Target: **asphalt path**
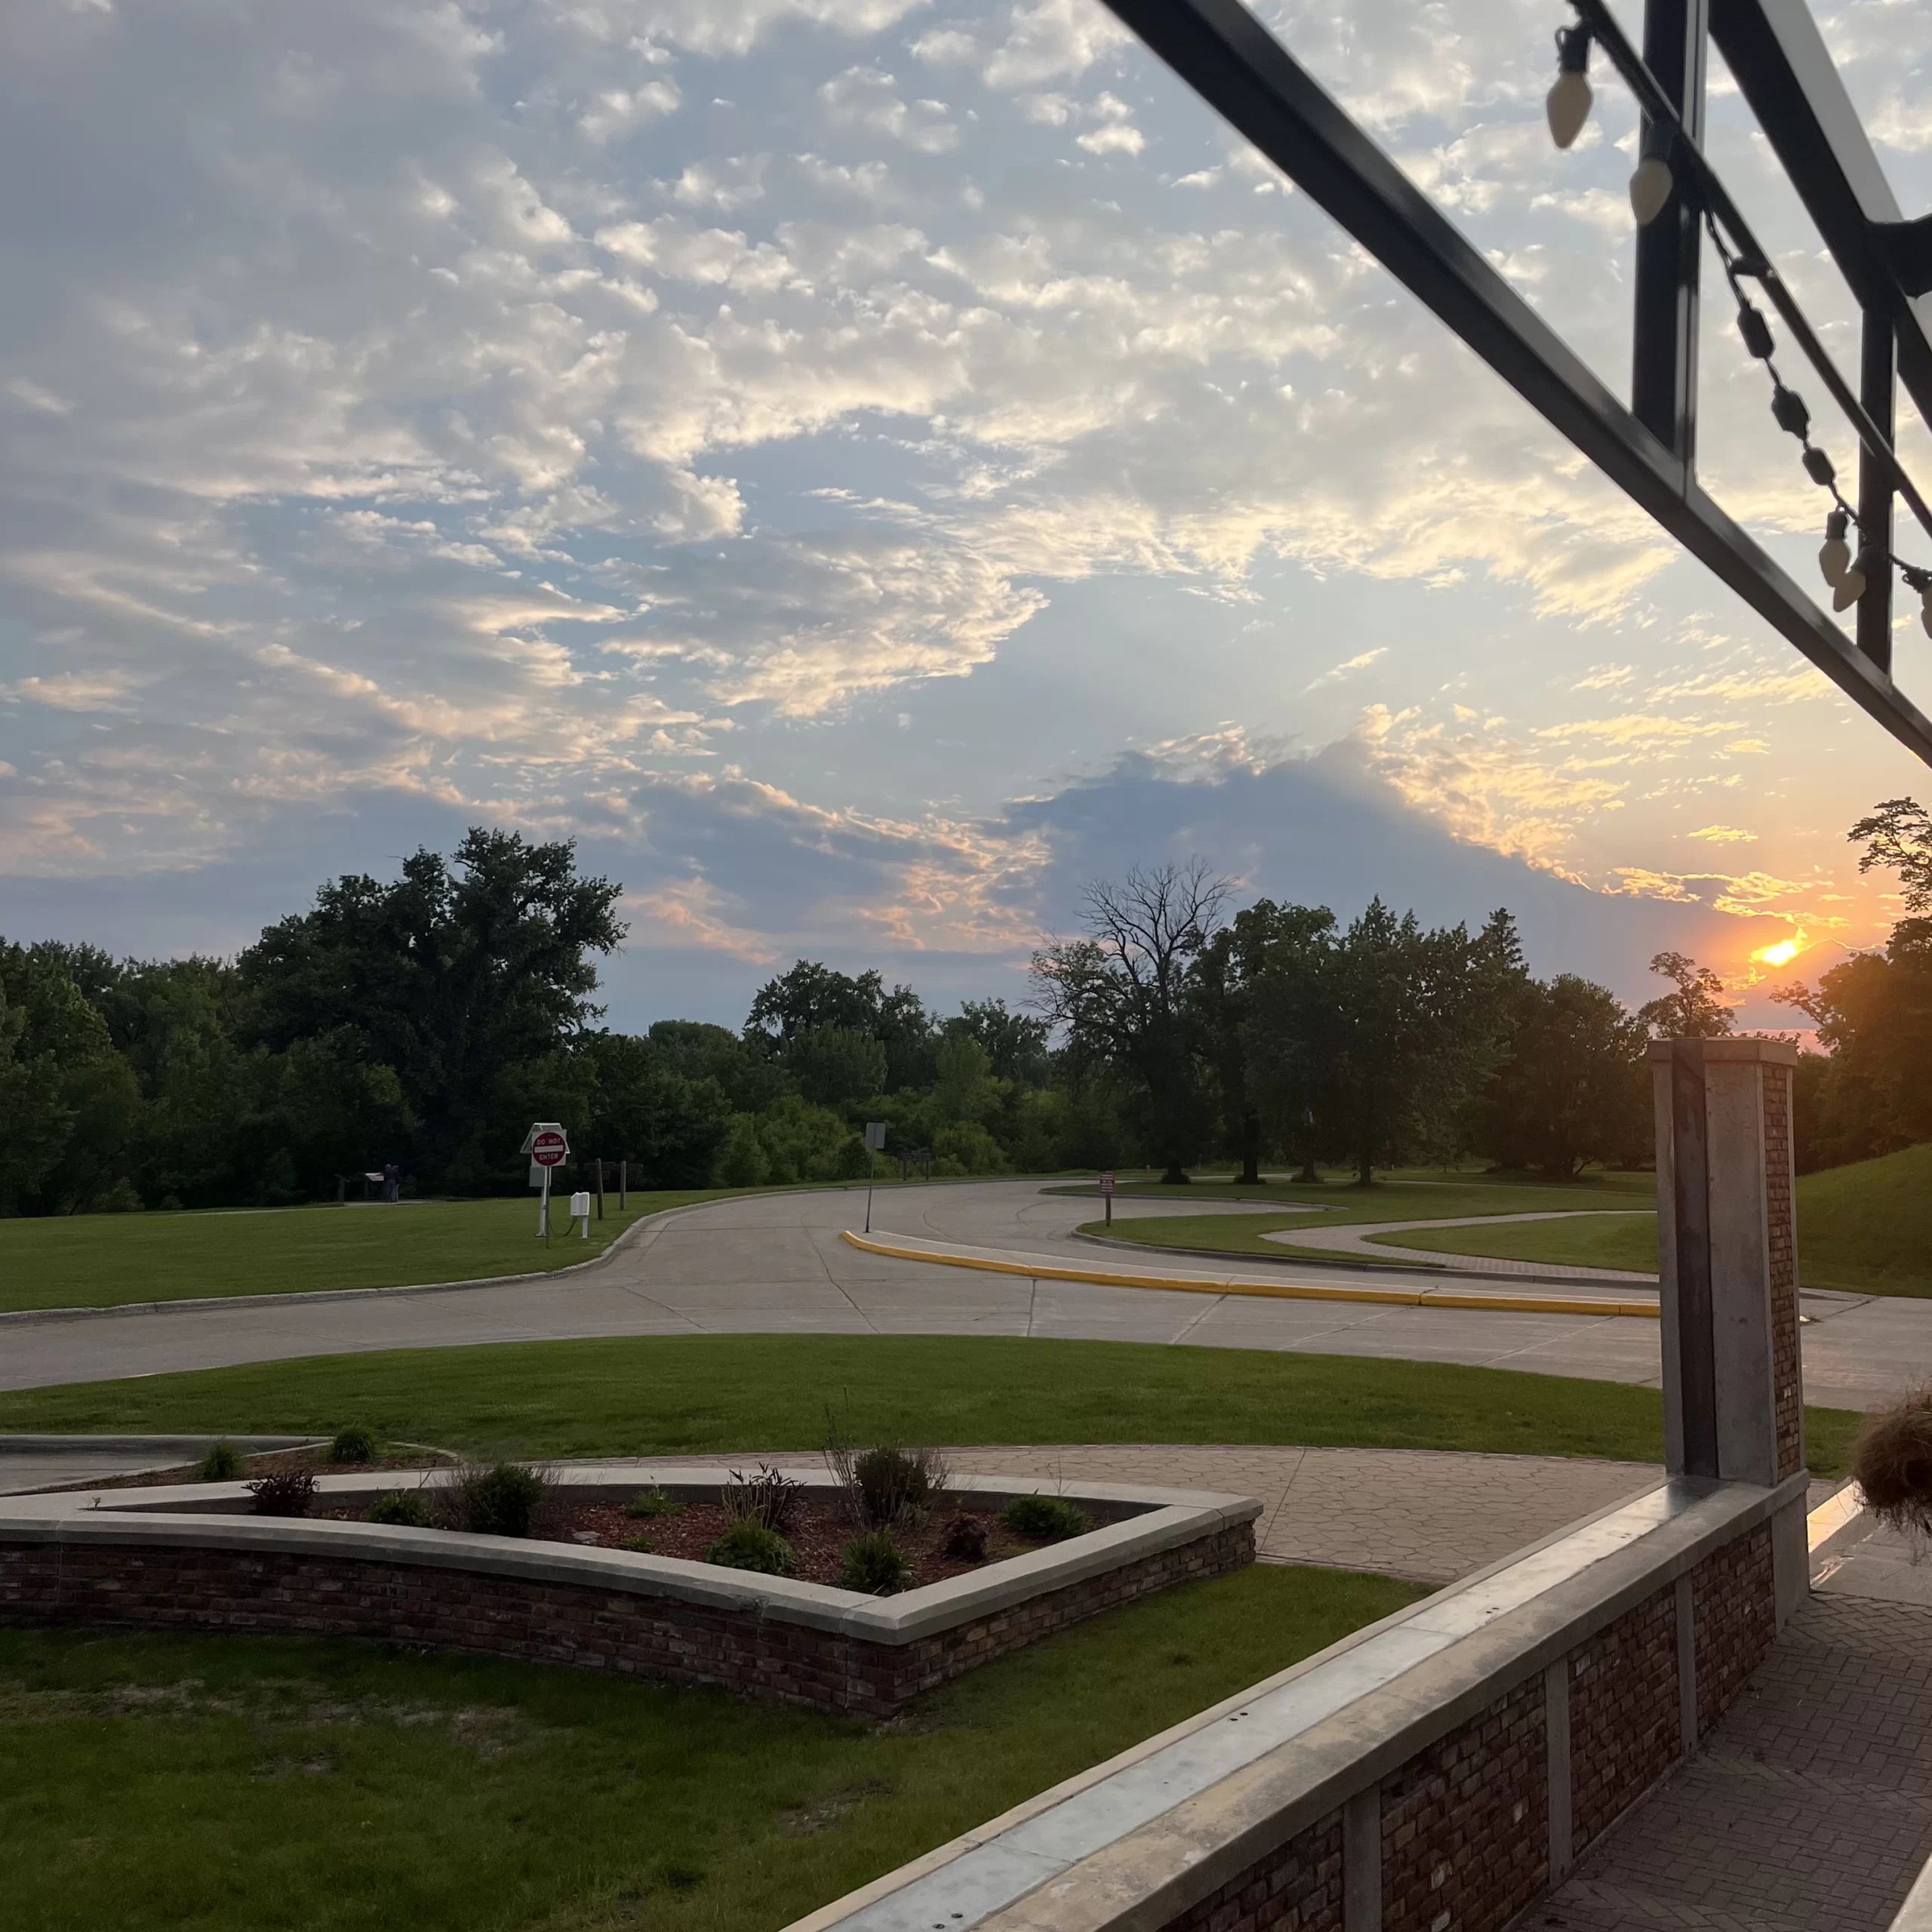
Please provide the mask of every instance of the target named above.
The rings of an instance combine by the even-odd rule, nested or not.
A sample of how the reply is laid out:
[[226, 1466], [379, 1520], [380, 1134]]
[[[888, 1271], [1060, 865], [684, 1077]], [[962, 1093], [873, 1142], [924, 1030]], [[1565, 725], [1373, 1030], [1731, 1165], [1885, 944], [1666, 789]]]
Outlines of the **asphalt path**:
[[[1658, 1324], [1641, 1318], [1387, 1306], [1118, 1287], [986, 1272], [866, 1254], [844, 1243], [840, 1231], [862, 1225], [863, 1189], [737, 1198], [673, 1213], [640, 1227], [601, 1261], [577, 1273], [426, 1293], [372, 1292], [332, 1297], [11, 1321], [0, 1326], [0, 1387], [25, 1388], [332, 1353], [620, 1335], [760, 1333], [992, 1335], [1103, 1340], [1460, 1362], [1654, 1385], [1660, 1376]], [[1154, 1256], [1147, 1261], [1078, 1238], [1073, 1230], [1096, 1215], [1094, 1200], [1044, 1194], [1037, 1182], [984, 1182], [881, 1190], [872, 1204], [873, 1232], [1125, 1273], [1140, 1265], [1169, 1277], [1208, 1272]], [[1807, 1297], [1804, 1346], [1807, 1398], [1817, 1403], [1866, 1407], [1932, 1375], [1932, 1303], [1898, 1299]], [[1211, 1272], [1270, 1284], [1414, 1285], [1412, 1271], [1346, 1271], [1229, 1259]], [[1172, 1213], [1169, 1202], [1118, 1199], [1117, 1218]], [[1240, 1203], [1201, 1201], [1189, 1212], [1260, 1212]]]

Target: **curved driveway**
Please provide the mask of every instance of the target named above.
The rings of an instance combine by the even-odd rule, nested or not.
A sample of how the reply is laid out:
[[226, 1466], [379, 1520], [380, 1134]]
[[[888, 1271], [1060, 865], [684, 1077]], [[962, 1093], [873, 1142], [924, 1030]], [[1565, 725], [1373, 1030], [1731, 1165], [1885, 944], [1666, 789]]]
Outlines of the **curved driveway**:
[[[734, 1198], [668, 1215], [634, 1232], [606, 1259], [571, 1275], [422, 1293], [374, 1292], [331, 1298], [8, 1323], [0, 1329], [0, 1387], [21, 1388], [335, 1352], [614, 1335], [740, 1333], [943, 1334], [1094, 1339], [1445, 1361], [1651, 1384], [1659, 1378], [1657, 1324], [1621, 1318], [1352, 1305], [1111, 1287], [970, 1271], [869, 1255], [841, 1241], [840, 1231], [862, 1224], [863, 1190]], [[1037, 1182], [986, 1182], [890, 1189], [875, 1197], [873, 1230], [1131, 1272], [1133, 1261], [1074, 1238], [1073, 1229], [1094, 1216], [1093, 1200], [1043, 1195]], [[1807, 1297], [1807, 1310], [1826, 1314], [1805, 1329], [1807, 1392], [1814, 1401], [1863, 1407], [1932, 1373], [1932, 1303]], [[1413, 1273], [1337, 1272], [1231, 1260], [1213, 1269], [1260, 1281], [1414, 1284]], [[1168, 1202], [1117, 1201], [1121, 1218], [1173, 1211]], [[1258, 1212], [1241, 1204], [1200, 1202], [1189, 1212]], [[1165, 1260], [1155, 1264], [1169, 1277], [1193, 1272]]]

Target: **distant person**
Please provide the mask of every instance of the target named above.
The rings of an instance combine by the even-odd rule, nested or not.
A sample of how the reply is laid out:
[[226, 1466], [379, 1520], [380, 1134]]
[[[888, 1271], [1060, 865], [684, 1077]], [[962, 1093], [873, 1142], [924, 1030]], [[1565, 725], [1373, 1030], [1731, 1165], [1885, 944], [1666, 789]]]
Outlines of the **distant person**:
[[383, 1198], [385, 1202], [398, 1202], [400, 1197], [400, 1171], [398, 1164], [392, 1161], [385, 1164], [383, 1168]]

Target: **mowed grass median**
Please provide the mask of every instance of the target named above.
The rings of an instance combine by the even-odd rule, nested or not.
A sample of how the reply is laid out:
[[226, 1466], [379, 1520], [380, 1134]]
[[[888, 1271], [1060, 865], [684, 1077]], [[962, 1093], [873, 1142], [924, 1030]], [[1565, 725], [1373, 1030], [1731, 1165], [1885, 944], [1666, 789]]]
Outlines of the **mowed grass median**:
[[[1198, 1248], [1279, 1260], [1297, 1251], [1262, 1237], [1276, 1230], [1558, 1212], [1575, 1218], [1405, 1231], [1366, 1237], [1394, 1266], [1429, 1266], [1402, 1249], [1457, 1257], [1491, 1257], [1654, 1273], [1657, 1266], [1654, 1177], [1618, 1173], [1576, 1183], [1528, 1183], [1515, 1177], [1395, 1176], [1366, 1190], [1337, 1177], [1316, 1186], [1275, 1182], [1260, 1189], [1211, 1181], [1183, 1187], [1134, 1183], [1121, 1193], [1172, 1201], [1173, 1217], [1085, 1223], [1081, 1229], [1155, 1247]], [[1932, 1143], [1798, 1177], [1796, 1209], [1801, 1279], [1805, 1287], [1887, 1295], [1932, 1297]], [[1186, 1203], [1204, 1198], [1269, 1202], [1278, 1213], [1188, 1216]]]
[[[617, 1338], [346, 1354], [0, 1394], [0, 1432], [330, 1435], [352, 1423], [383, 1436], [489, 1457], [569, 1457], [750, 1452], [821, 1447], [832, 1417], [848, 1440], [963, 1445], [1143, 1443], [1382, 1447], [1661, 1461], [1662, 1398], [1651, 1388], [1454, 1364], [1123, 1343], [986, 1337], [731, 1335]], [[1858, 1417], [1848, 1411], [1807, 1410], [1812, 1468], [1839, 1474]]]
[[434, 1284], [555, 1270], [594, 1258], [639, 1218], [663, 1210], [773, 1189], [630, 1192], [625, 1210], [607, 1189], [605, 1219], [591, 1219], [587, 1239], [574, 1232], [566, 1193], [552, 1198], [552, 1233], [548, 1244], [537, 1235], [537, 1196], [486, 1199], [0, 1220], [0, 1312], [70, 1307], [101, 1307], [195, 1298]]

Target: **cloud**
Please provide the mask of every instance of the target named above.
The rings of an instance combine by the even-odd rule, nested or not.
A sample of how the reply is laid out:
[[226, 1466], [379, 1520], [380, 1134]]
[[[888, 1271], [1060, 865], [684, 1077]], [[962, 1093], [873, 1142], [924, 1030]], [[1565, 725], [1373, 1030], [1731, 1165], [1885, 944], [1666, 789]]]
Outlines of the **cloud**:
[[[1780, 789], [1846, 707], [1684, 568], [1654, 530], [1088, 0], [686, 0], [401, 8], [348, 0], [288, 16], [43, 10], [0, 79], [0, 143], [35, 192], [9, 217], [16, 279], [0, 335], [0, 814], [9, 867], [44, 878], [242, 864], [291, 813], [483, 815], [620, 838], [678, 798], [876, 857], [787, 933], [857, 932], [967, 958], [1024, 924], [1013, 833], [986, 834], [1005, 790], [1056, 792], [1054, 771], [1103, 769], [1129, 735], [1236, 789], [1301, 746], [1332, 739], [1444, 835], [1599, 885], [1622, 867], [1667, 882], [1687, 828], [1735, 822], [1823, 851], [1843, 814]], [[1293, 0], [1270, 17], [1588, 359], [1622, 380], [1629, 264], [1615, 100], [1599, 103], [1604, 140], [1553, 159], [1539, 130], [1546, 26], [1527, 5], [1323, 10]], [[1718, 343], [1705, 367], [1707, 463], [1770, 546], [1815, 547], [1816, 500], [1765, 423], [1761, 371]], [[1015, 776], [947, 718], [992, 680], [1016, 709], [1053, 718], [1062, 764]], [[649, 887], [689, 937], [763, 931], [758, 892], [675, 859]], [[1921, 91], [1853, 8], [1848, 84], [1893, 101], [1904, 149]], [[1713, 125], [1743, 187], [1764, 178], [1721, 103]], [[902, 760], [861, 743], [868, 721], [903, 715]], [[1358, 718], [1346, 678], [1372, 664], [1387, 707]], [[1812, 275], [1800, 226], [1770, 233], [1794, 278]]]
[[1338, 681], [1355, 672], [1373, 665], [1387, 655], [1387, 647], [1379, 647], [1359, 654], [1333, 666], [1318, 676], [1306, 689], [1311, 691], [1327, 685]]

